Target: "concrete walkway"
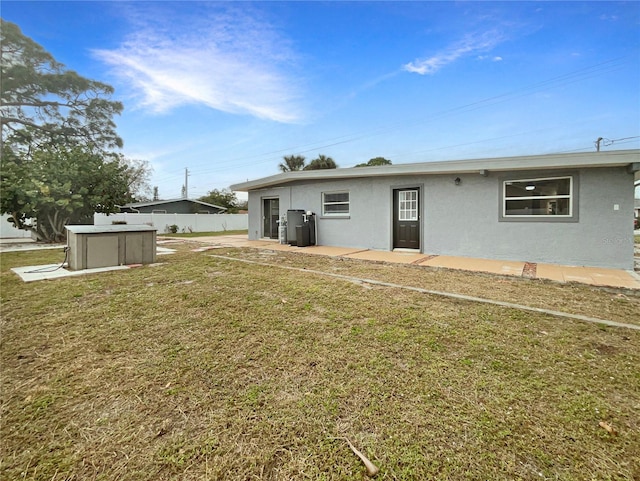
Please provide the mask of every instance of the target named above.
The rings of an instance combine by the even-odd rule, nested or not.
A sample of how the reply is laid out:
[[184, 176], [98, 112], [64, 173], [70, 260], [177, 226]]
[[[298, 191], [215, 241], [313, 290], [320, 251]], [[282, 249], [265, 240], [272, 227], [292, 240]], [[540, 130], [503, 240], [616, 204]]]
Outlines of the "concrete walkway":
[[297, 247], [279, 244], [276, 240], [265, 240], [249, 241], [246, 235], [230, 235], [226, 236], [199, 237], [189, 239], [206, 245], [195, 250], [201, 251], [223, 247], [246, 247], [279, 251], [349, 258], [382, 262], [409, 264], [488, 273], [519, 277], [546, 279], [564, 283], [575, 282], [592, 285], [634, 289], [640, 289], [640, 276], [634, 272], [619, 269], [567, 266], [519, 261], [507, 261], [461, 257], [429, 255], [424, 253], [380, 251], [363, 249], [328, 246]]
[[[635, 272], [616, 269], [568, 266], [518, 261], [507, 261], [448, 256], [441, 256], [412, 252], [395, 252], [328, 246], [297, 247], [280, 244], [274, 240], [249, 241], [246, 234], [190, 238], [172, 238], [174, 239], [194, 241], [204, 245], [194, 250], [201, 251], [225, 247], [246, 247], [269, 250], [358, 259], [371, 261], [417, 265], [480, 272], [519, 277], [546, 279], [563, 283], [576, 282], [591, 285], [635, 289], [640, 289], [640, 276]], [[19, 239], [11, 240], [3, 239], [0, 243], [0, 252], [7, 252], [40, 249], [62, 249], [65, 245], [47, 245], [37, 244], [28, 239]], [[158, 246], [159, 256], [172, 251]]]

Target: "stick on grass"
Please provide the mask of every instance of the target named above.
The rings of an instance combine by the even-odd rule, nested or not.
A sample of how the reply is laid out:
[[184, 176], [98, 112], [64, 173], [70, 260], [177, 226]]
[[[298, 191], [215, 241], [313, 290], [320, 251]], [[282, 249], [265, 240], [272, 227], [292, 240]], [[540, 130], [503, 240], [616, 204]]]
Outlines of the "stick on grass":
[[337, 439], [342, 439], [346, 441], [351, 449], [361, 460], [364, 464], [366, 468], [367, 474], [369, 477], [373, 477], [379, 472], [379, 468], [372, 463], [368, 458], [357, 449], [353, 445], [347, 437], [338, 437]]

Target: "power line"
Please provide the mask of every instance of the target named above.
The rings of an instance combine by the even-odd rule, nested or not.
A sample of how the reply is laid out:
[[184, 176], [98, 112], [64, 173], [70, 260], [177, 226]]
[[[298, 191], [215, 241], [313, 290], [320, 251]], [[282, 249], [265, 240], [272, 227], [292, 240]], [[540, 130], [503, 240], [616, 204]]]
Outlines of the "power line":
[[[205, 173], [220, 170], [223, 165], [240, 161], [263, 157], [285, 152], [291, 152], [297, 154], [310, 152], [360, 140], [365, 138], [403, 128], [409, 123], [416, 125], [431, 122], [449, 116], [464, 113], [500, 103], [510, 100], [553, 88], [557, 88], [613, 71], [618, 70], [632, 54], [618, 57], [593, 65], [501, 94], [463, 105], [437, 112], [426, 118], [415, 118], [375, 129], [327, 139], [324, 144], [320, 141], [261, 154], [239, 157], [220, 162], [216, 168], [199, 171]], [[270, 157], [258, 162], [235, 164], [230, 168], [241, 167], [256, 164], [260, 164], [273, 161], [275, 159]]]
[[[640, 136], [635, 136], [631, 137], [627, 137], [618, 139], [610, 139], [604, 138], [603, 141], [603, 145], [605, 146], [609, 146], [617, 142], [626, 141], [634, 139], [640, 138]], [[624, 142], [622, 143], [626, 143], [628, 142]]]
[[[542, 91], [561, 87], [621, 69], [631, 56], [635, 57], [636, 53], [617, 57], [589, 66], [497, 95], [459, 106], [433, 113], [429, 116], [410, 119], [374, 129], [335, 137], [327, 139], [275, 150], [263, 153], [239, 157], [220, 162], [214, 167], [194, 172], [198, 175], [234, 169], [247, 166], [272, 162], [281, 158], [272, 156], [287, 152], [297, 154], [301, 154], [353, 142], [406, 127], [407, 123], [417, 125], [435, 121], [445, 117], [465, 113], [501, 103]], [[506, 138], [512, 136], [504, 136], [495, 138], [414, 152], [421, 153], [452, 148]], [[157, 182], [177, 178], [179, 174], [172, 175], [161, 178]], [[621, 139], [616, 139], [610, 142], [616, 142], [639, 137], [630, 137]], [[512, 135], [523, 135], [531, 132]], [[256, 162], [252, 159], [263, 159]], [[545, 129], [533, 131], [538, 132]]]
[[[389, 157], [400, 158], [418, 154], [424, 154], [426, 153], [479, 144], [521, 136], [555, 129], [555, 127], [547, 127], [549, 128], [540, 129], [502, 136], [483, 139], [471, 142], [467, 142], [455, 144], [429, 149], [408, 152], [401, 154], [390, 154]], [[640, 138], [640, 136], [634, 136], [617, 139], [602, 139], [608, 141], [603, 145], [607, 146], [612, 145], [614, 142], [620, 145], [630, 143], [634, 140]], [[593, 146], [579, 148], [559, 151], [555, 151], [552, 153], [569, 153], [590, 151], [593, 150]], [[232, 168], [227, 168], [225, 169], [216, 169], [219, 170], [229, 170]], [[215, 169], [210, 171], [211, 172], [215, 172]]]

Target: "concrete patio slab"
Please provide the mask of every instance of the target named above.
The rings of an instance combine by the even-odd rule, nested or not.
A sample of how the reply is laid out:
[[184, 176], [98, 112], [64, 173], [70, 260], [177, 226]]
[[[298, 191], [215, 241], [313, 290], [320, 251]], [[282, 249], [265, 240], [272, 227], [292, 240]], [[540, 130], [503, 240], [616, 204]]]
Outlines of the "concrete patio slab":
[[625, 281], [629, 279], [636, 281], [640, 281], [640, 277], [636, 277], [630, 272], [620, 270], [603, 268], [589, 268], [590, 274], [592, 278], [597, 279], [619, 279]]
[[[227, 235], [224, 237], [234, 239], [245, 240], [245, 242], [248, 238], [247, 234], [230, 234], [232, 235]], [[271, 242], [268, 240], [266, 240], [266, 242]]]
[[47, 264], [49, 265], [30, 266], [20, 267], [10, 269], [15, 273], [25, 282], [29, 282], [67, 277], [74, 276], [91, 274], [111, 271], [129, 269], [131, 266], [118, 266], [71, 271], [63, 267], [61, 269], [60, 264]]
[[437, 256], [419, 263], [419, 265], [435, 267], [441, 267], [455, 269], [493, 273], [502, 275], [521, 276], [526, 262], [514, 261], [508, 261], [460, 257], [446, 256]]
[[253, 241], [249, 241], [245, 235], [244, 239], [233, 236], [204, 236], [206, 237], [188, 238], [170, 238], [176, 240], [205, 243], [220, 245], [224, 245], [228, 247], [246, 247], [249, 242], [255, 242]]
[[571, 267], [567, 266], [562, 269], [564, 278], [566, 282], [572, 282], [589, 283], [592, 279], [589, 273], [587, 268], [583, 267]]
[[308, 254], [319, 255], [334, 256], [346, 256], [350, 254], [354, 254], [363, 250], [361, 249], [330, 246], [310, 246], [308, 247], [301, 247], [297, 248], [296, 252]]
[[368, 250], [367, 250], [345, 255], [344, 257], [366, 260], [397, 263], [411, 264], [425, 258], [424, 254], [418, 253], [412, 253]]
[[[265, 240], [261, 240], [249, 241], [245, 239], [245, 244], [251, 246], [263, 246], [267, 247], [277, 245], [281, 245], [284, 247], [292, 247], [287, 244], [283, 245], [275, 241]], [[240, 245], [241, 242], [238, 240], [239, 241], [234, 241], [234, 244], [236, 244]]]
[[625, 288], [640, 289], [640, 281], [634, 277], [631, 273], [623, 270], [589, 267], [584, 267], [566, 266], [546, 264], [537, 264], [536, 276], [540, 278], [552, 280], [560, 282], [576, 282], [594, 285]]
[[[25, 266], [10, 269], [15, 273], [25, 282], [29, 282], [54, 279], [66, 277], [91, 274], [132, 268], [141, 266], [141, 264], [137, 264], [118, 266], [112, 266], [100, 268], [75, 270], [67, 270], [68, 264], [63, 264], [57, 263], [35, 266]], [[156, 246], [156, 255], [160, 256], [174, 254], [177, 250], [159, 246]], [[38, 244], [33, 244], [29, 250], [52, 249], [63, 249], [64, 245], [49, 246]], [[149, 266], [160, 265], [160, 262], [153, 264], [148, 264]]]
[[560, 282], [566, 282], [564, 276], [563, 266], [538, 263], [536, 269], [536, 277], [543, 278]]
[[289, 252], [293, 252], [302, 249], [295, 246], [291, 246], [287, 244], [280, 244], [276, 242], [260, 241], [250, 241], [250, 244], [247, 245], [247, 247], [253, 247], [268, 250], [280, 251]]

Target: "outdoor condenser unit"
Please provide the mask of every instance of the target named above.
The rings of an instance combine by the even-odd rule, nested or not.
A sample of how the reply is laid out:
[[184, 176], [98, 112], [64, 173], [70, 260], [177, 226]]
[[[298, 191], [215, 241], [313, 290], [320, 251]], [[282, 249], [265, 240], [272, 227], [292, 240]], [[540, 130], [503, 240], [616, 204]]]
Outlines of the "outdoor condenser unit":
[[77, 270], [135, 264], [147, 264], [154, 263], [156, 258], [156, 228], [148, 225], [106, 225], [102, 226], [86, 225], [71, 225], [66, 227], [67, 232], [68, 262], [69, 270]]
[[295, 210], [287, 210], [287, 243], [293, 246], [297, 245], [297, 237], [296, 226], [304, 224], [304, 217], [305, 211], [300, 209]]
[[300, 210], [287, 210], [287, 230], [286, 235], [287, 239], [287, 243], [293, 246], [305, 247], [316, 244], [316, 217], [314, 213], [310, 211]]

